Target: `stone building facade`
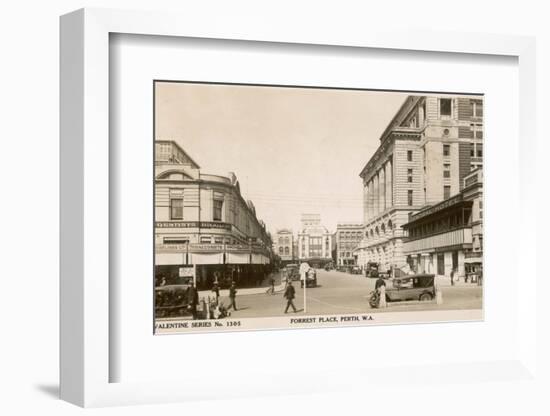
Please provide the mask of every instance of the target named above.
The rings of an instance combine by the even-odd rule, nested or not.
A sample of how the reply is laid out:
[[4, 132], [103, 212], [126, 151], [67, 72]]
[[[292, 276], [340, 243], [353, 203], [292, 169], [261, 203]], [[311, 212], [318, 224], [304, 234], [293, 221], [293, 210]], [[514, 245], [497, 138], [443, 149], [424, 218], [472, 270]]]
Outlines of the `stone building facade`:
[[383, 271], [392, 266], [401, 267], [407, 265], [403, 245], [406, 234], [402, 227], [409, 219], [409, 215], [428, 205], [432, 205], [458, 194], [463, 189], [463, 180], [470, 171], [482, 167], [483, 149], [483, 101], [481, 96], [408, 96], [381, 136], [379, 147], [360, 173], [363, 183], [363, 210], [365, 227], [362, 241], [357, 250], [358, 261], [363, 265], [370, 260], [379, 263]]
[[226, 176], [211, 175], [202, 173], [198, 164], [174, 141], [156, 140], [155, 148], [155, 274], [172, 280], [178, 277], [179, 268], [190, 265], [196, 266], [196, 278], [198, 287], [207, 287], [218, 279], [235, 280], [240, 286], [251, 284], [270, 265], [272, 258], [272, 241], [264, 223], [257, 218], [255, 208], [251, 201], [245, 201], [240, 192], [239, 182], [233, 172]]

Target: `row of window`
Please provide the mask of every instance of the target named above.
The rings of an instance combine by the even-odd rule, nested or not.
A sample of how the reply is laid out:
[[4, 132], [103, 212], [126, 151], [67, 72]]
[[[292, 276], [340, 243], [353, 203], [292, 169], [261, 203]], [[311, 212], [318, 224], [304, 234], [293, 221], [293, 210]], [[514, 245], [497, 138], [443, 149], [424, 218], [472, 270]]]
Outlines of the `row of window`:
[[290, 255], [290, 249], [287, 245], [287, 247], [279, 247], [279, 254], [281, 255], [285, 254], [283, 255]]
[[360, 239], [362, 235], [362, 232], [358, 231], [356, 232], [340, 232], [339, 235], [339, 239], [343, 240], [348, 239]]
[[[183, 209], [183, 198], [170, 198], [170, 220], [184, 220]], [[223, 204], [223, 200], [219, 199], [213, 199], [213, 221], [222, 221]]]

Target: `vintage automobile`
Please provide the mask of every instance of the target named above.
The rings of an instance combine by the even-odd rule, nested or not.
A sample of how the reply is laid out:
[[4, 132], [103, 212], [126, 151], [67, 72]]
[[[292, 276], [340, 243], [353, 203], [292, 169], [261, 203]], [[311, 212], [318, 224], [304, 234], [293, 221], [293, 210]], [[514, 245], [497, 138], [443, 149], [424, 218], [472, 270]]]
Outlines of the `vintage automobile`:
[[351, 274], [361, 274], [362, 272], [360, 267], [358, 266], [353, 266], [351, 269]]
[[[310, 268], [306, 274], [306, 287], [316, 287], [317, 285], [317, 281], [316, 270], [312, 268]], [[301, 282], [301, 287], [303, 288], [304, 283], [302, 279]]]
[[[429, 301], [435, 298], [436, 294], [435, 287], [435, 275], [431, 274], [418, 274], [414, 275], [409, 275], [397, 278], [391, 279], [394, 287], [386, 288], [385, 292], [386, 302], [407, 301], [413, 300], [420, 301]], [[372, 308], [376, 308], [379, 306], [380, 296], [379, 292], [375, 290], [370, 293], [369, 303]]]
[[365, 276], [368, 277], [377, 278], [379, 274], [379, 264], [375, 262], [371, 262], [369, 261], [366, 266], [365, 271]]
[[173, 285], [156, 286], [155, 291], [155, 315], [157, 318], [172, 317], [190, 317], [191, 315], [188, 310], [188, 306], [186, 294], [189, 286], [188, 284], [175, 284]]
[[436, 295], [435, 286], [435, 274], [416, 274], [414, 275], [408, 275], [392, 279], [393, 287], [387, 288], [386, 291], [386, 300], [389, 302], [411, 300], [428, 301], [434, 299]]
[[300, 277], [299, 268], [297, 264], [288, 264], [285, 268], [285, 272], [287, 277], [291, 280], [296, 281], [300, 279]]

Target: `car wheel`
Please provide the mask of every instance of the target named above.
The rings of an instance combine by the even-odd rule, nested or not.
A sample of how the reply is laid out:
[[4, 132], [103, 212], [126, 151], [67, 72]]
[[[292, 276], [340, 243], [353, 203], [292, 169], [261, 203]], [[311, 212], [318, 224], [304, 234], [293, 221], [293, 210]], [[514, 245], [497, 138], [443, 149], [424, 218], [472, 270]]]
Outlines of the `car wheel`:
[[432, 300], [432, 298], [431, 294], [427, 293], [423, 293], [420, 297], [420, 301], [428, 301]]

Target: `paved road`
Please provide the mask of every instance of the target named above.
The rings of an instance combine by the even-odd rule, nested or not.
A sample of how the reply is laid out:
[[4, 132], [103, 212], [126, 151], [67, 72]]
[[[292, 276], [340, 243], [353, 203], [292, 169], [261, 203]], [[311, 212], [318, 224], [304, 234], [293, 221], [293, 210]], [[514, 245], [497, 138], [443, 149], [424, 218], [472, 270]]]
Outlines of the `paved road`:
[[[366, 278], [361, 275], [352, 275], [344, 272], [317, 270], [318, 288], [307, 288], [306, 294], [307, 300], [307, 315], [334, 314], [349, 314], [367, 312], [373, 312], [368, 303], [369, 294], [374, 289], [375, 279]], [[375, 312], [464, 309], [480, 309], [482, 304], [482, 288], [474, 285], [458, 285], [451, 287], [442, 287], [443, 299], [443, 305], [438, 305], [434, 302], [416, 302], [390, 303], [388, 309], [376, 309]], [[260, 294], [237, 296], [237, 311], [232, 313], [232, 317], [241, 318], [247, 317], [284, 316], [284, 309], [287, 303], [280, 292], [274, 295]], [[297, 315], [305, 315], [303, 301], [303, 290], [300, 286], [299, 282], [295, 282], [296, 294], [295, 304], [298, 310]], [[227, 305], [229, 300], [222, 296], [222, 301]]]

